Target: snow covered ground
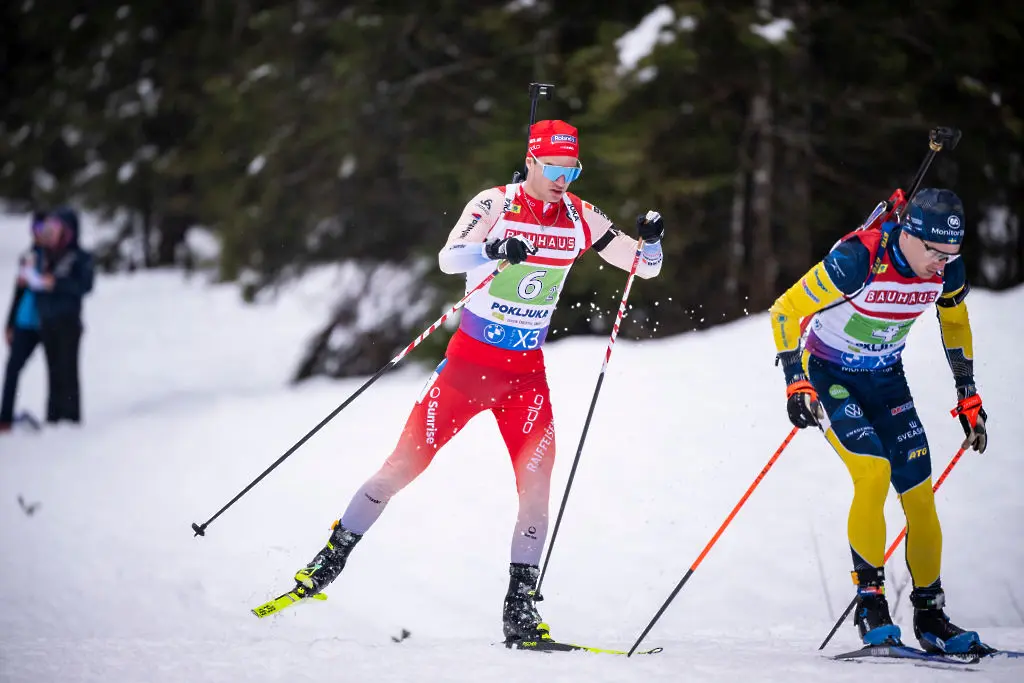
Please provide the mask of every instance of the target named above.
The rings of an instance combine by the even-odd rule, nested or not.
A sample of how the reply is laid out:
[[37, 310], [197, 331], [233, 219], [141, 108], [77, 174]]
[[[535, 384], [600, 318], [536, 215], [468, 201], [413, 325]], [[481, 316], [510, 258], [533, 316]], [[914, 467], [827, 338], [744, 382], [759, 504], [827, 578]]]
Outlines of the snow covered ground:
[[[815, 648], [852, 596], [845, 529], [851, 486], [844, 468], [817, 433], [799, 433], [644, 643], [666, 649], [648, 657], [510, 652], [497, 645], [516, 499], [511, 469], [492, 418], [481, 415], [439, 455], [430, 469], [398, 497], [356, 551], [329, 598], [259, 621], [248, 610], [291, 586], [291, 575], [320, 548], [349, 497], [389, 452], [429, 369], [409, 363], [386, 376], [196, 539], [189, 525], [204, 521], [358, 387], [362, 380], [322, 381], [287, 387], [302, 344], [330, 303], [330, 279], [310, 279], [271, 304], [244, 308], [234, 289], [166, 272], [100, 278], [87, 304], [83, 362], [85, 425], [0, 438], [0, 682], [367, 681], [844, 681], [952, 681], [962, 674], [907, 665], [841, 663], [824, 659]], [[616, 345], [539, 606], [557, 638], [627, 650], [789, 430], [767, 319], [761, 314], [702, 334]], [[975, 292], [970, 298], [980, 389], [990, 416], [991, 445], [986, 455], [966, 454], [938, 494], [946, 546], [943, 576], [952, 617], [998, 647], [1024, 650], [1024, 515], [1021, 401], [1024, 288], [1008, 293]], [[552, 515], [560, 499], [604, 352], [605, 340], [573, 338], [551, 344], [547, 356], [560, 440]], [[933, 317], [925, 316], [912, 332], [906, 364], [939, 470], [958, 447], [963, 433], [947, 412], [956, 399]], [[27, 239], [27, 217], [0, 217], [0, 284], [13, 281], [14, 255]], [[906, 570], [899, 552], [888, 568], [896, 618], [912, 641]], [[23, 376], [21, 406], [41, 413], [45, 395], [41, 354]], [[1024, 681], [1024, 662], [991, 661], [971, 680]], [[857, 647], [855, 628], [845, 624], [826, 652]], [[887, 513], [892, 539], [903, 523], [894, 497]], [[18, 495], [40, 507], [29, 517], [17, 503]], [[406, 641], [392, 642], [404, 627], [412, 633]]]

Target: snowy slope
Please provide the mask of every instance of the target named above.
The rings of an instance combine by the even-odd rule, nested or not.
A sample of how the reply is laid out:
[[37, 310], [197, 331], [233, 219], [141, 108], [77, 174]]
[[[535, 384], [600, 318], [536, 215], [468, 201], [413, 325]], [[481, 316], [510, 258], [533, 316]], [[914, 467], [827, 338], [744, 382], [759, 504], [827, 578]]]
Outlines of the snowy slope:
[[[398, 496], [357, 550], [328, 599], [258, 621], [248, 609], [291, 586], [291, 575], [320, 548], [349, 497], [388, 453], [429, 370], [408, 363], [386, 376], [196, 539], [189, 524], [204, 521], [360, 385], [361, 379], [286, 387], [303, 339], [320, 323], [331, 280], [310, 280], [270, 305], [245, 309], [232, 289], [159, 273], [101, 278], [87, 305], [88, 330], [83, 355], [86, 425], [0, 439], [0, 681], [678, 681], [955, 680], [960, 674], [910, 666], [839, 663], [823, 659], [815, 648], [852, 596], [845, 525], [852, 487], [840, 462], [817, 433], [799, 433], [645, 642], [666, 651], [644, 658], [511, 652], [497, 646], [516, 500], [511, 468], [491, 417], [479, 416], [443, 451], [424, 475]], [[616, 345], [539, 606], [558, 638], [627, 649], [789, 430], [767, 319], [761, 314], [702, 334]], [[990, 417], [992, 443], [986, 455], [966, 454], [938, 494], [946, 548], [943, 574], [952, 617], [999, 647], [1024, 649], [1024, 507], [1020, 384], [1024, 368], [1016, 343], [1024, 332], [1024, 290], [971, 295], [979, 385]], [[547, 357], [559, 432], [552, 515], [556, 511], [604, 353], [603, 339], [569, 339], [550, 345]], [[932, 316], [916, 325], [905, 361], [936, 461], [943, 468], [963, 436], [947, 413], [955, 398]], [[9, 282], [28, 219], [0, 218], [0, 283]], [[23, 379], [22, 405], [39, 412], [45, 396], [40, 356]], [[971, 680], [1024, 680], [1024, 664], [989, 662]], [[846, 624], [827, 651], [855, 648], [855, 629]], [[889, 565], [891, 597], [908, 576], [900, 560]], [[912, 640], [906, 589], [894, 615]], [[903, 522], [894, 498], [887, 513], [892, 538]], [[18, 495], [42, 505], [30, 518], [15, 503]], [[404, 627], [413, 635], [399, 645], [391, 641]]]

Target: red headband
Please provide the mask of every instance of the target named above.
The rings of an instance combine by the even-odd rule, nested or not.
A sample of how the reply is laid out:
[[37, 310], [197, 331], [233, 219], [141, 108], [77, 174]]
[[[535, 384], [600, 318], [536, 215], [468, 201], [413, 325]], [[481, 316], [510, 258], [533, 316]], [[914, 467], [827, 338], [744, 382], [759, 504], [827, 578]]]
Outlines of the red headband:
[[565, 122], [560, 120], [544, 120], [533, 124], [530, 129], [529, 151], [536, 157], [557, 156], [564, 156], [579, 157], [578, 129]]

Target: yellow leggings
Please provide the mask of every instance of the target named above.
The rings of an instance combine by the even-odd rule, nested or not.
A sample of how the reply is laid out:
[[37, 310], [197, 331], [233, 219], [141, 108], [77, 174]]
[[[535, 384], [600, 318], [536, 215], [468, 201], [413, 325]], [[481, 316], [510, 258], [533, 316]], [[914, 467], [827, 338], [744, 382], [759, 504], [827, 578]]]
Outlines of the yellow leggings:
[[[884, 456], [855, 452], [842, 443], [830, 426], [824, 434], [844, 462], [853, 479], [854, 493], [848, 520], [848, 536], [852, 552], [872, 566], [882, 567], [886, 547], [886, 535], [884, 507], [892, 476], [890, 462]], [[899, 496], [907, 520], [906, 561], [912, 577], [914, 587], [924, 587], [932, 584], [939, 579], [941, 563], [942, 536], [932, 488], [931, 476]]]

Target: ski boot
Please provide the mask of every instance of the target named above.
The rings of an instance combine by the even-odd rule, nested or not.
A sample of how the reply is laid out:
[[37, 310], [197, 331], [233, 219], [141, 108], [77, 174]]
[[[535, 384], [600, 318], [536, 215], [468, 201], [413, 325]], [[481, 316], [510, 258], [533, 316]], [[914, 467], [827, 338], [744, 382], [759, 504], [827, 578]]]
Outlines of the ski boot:
[[901, 644], [901, 629], [892, 622], [884, 588], [884, 568], [869, 567], [852, 572], [854, 582], [857, 586], [857, 603], [854, 614], [854, 619], [863, 642], [867, 646]]
[[532, 565], [513, 563], [509, 567], [510, 579], [508, 591], [505, 597], [503, 609], [503, 629], [506, 645], [510, 647], [513, 643], [523, 641], [534, 641], [549, 638], [549, 627], [543, 620], [536, 607], [535, 601], [541, 599], [536, 593], [536, 586], [539, 575], [539, 568]]
[[910, 597], [914, 610], [914, 633], [924, 650], [935, 653], [958, 654], [976, 654], [980, 655], [991, 654], [994, 650], [983, 644], [977, 632], [965, 630], [953, 624], [943, 610], [945, 602], [944, 592], [941, 586], [932, 586], [914, 589]]
[[352, 549], [363, 536], [359, 534], [355, 534], [342, 527], [339, 520], [332, 524], [332, 533], [325, 547], [304, 567], [295, 574], [295, 579], [298, 585], [296, 592], [306, 597], [314, 595], [320, 592], [339, 575], [345, 566], [348, 557]]

